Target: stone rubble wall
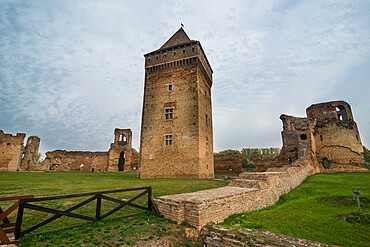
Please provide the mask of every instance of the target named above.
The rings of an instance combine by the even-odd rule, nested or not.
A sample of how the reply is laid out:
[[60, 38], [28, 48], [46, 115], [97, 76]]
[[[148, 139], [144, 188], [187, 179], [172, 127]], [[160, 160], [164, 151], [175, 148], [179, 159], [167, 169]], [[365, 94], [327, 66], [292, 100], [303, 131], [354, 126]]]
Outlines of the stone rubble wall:
[[242, 165], [243, 156], [239, 153], [229, 153], [227, 154], [215, 154], [214, 157], [214, 173], [220, 175], [238, 175], [242, 173], [243, 172]]
[[310, 175], [315, 173], [312, 162], [308, 159], [301, 159], [295, 162], [295, 167], [289, 167], [277, 168], [272, 171], [249, 173], [244, 173], [232, 180], [229, 186], [191, 193], [163, 196], [155, 199], [155, 203], [163, 216], [179, 223], [184, 221], [200, 229], [208, 223], [212, 222], [216, 223], [221, 222], [229, 216], [234, 214], [261, 209], [275, 204], [281, 195], [287, 193], [291, 190], [299, 185]]
[[254, 231], [247, 229], [226, 228], [218, 225], [213, 225], [210, 229], [206, 229], [203, 234], [204, 243], [207, 247], [230, 246], [246, 246], [289, 246], [304, 247], [311, 246], [330, 247], [334, 247], [334, 245], [330, 245], [318, 242], [300, 238], [293, 237], [281, 234], [260, 230], [256, 230]]

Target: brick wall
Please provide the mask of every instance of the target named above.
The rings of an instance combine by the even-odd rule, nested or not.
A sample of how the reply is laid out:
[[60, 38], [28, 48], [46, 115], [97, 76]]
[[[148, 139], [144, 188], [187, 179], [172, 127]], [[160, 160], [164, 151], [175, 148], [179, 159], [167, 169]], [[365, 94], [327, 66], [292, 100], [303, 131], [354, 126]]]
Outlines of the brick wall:
[[179, 223], [185, 221], [199, 229], [210, 222], [222, 222], [224, 219], [233, 214], [256, 210], [273, 205], [279, 200], [280, 195], [287, 193], [302, 183], [306, 177], [315, 173], [311, 160], [305, 159], [301, 159], [296, 162], [295, 167], [291, 168], [289, 167], [277, 168], [271, 171], [241, 174], [232, 181], [229, 186], [191, 193], [163, 196], [155, 199], [156, 205], [163, 216]]

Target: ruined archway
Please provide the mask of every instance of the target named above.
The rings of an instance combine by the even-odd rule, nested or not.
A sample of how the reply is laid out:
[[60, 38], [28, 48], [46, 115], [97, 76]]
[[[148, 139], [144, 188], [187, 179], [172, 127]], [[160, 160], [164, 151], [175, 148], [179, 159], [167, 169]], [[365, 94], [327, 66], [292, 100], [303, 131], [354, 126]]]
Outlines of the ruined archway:
[[125, 158], [125, 154], [123, 150], [120, 154], [118, 165], [118, 171], [124, 171]]

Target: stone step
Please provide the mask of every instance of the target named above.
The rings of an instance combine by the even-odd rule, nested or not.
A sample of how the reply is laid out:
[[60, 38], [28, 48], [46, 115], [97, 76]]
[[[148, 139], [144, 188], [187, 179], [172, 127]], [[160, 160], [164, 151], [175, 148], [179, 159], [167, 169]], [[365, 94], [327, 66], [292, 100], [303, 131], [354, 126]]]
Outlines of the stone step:
[[253, 180], [243, 179], [245, 178], [240, 179], [236, 178], [237, 179], [233, 179], [229, 185], [230, 186], [240, 187], [245, 188], [252, 188], [265, 189], [267, 188], [267, 184], [264, 182], [260, 180]]
[[260, 180], [264, 181], [268, 179], [269, 177], [276, 176], [288, 176], [288, 173], [284, 172], [248, 172], [249, 173], [244, 173], [240, 174], [237, 178], [234, 179], [238, 179], [255, 180]]

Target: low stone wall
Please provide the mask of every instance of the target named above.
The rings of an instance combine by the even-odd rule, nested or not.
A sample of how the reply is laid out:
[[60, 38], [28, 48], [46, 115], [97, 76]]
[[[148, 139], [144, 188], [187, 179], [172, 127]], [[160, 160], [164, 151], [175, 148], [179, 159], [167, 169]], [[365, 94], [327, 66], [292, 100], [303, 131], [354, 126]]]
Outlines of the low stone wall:
[[297, 161], [295, 167], [287, 167], [279, 168], [274, 171], [248, 173], [244, 173], [232, 180], [229, 186], [191, 193], [163, 196], [155, 199], [156, 205], [163, 216], [179, 223], [185, 221], [199, 229], [210, 222], [221, 223], [224, 219], [233, 214], [256, 210], [273, 205], [279, 200], [280, 195], [287, 193], [292, 189], [301, 184], [307, 177], [315, 172], [310, 160], [306, 159]]

